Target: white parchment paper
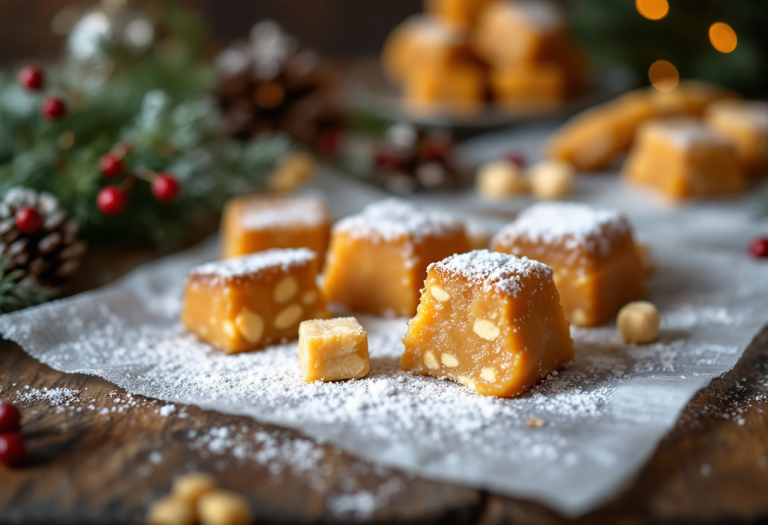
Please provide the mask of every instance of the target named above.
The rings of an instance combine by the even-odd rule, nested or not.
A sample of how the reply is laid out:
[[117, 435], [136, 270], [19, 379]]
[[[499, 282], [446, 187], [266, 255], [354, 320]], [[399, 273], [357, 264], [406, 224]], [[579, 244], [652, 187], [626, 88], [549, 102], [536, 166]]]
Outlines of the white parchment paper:
[[[190, 266], [217, 258], [215, 241], [142, 267], [111, 286], [64, 300], [0, 317], [0, 333], [17, 342], [34, 357], [58, 370], [98, 375], [135, 394], [242, 415], [296, 429], [320, 441], [328, 441], [361, 458], [396, 466], [418, 474], [541, 501], [570, 516], [583, 514], [617, 493], [629, 482], [697, 390], [732, 367], [768, 318], [768, 264], [753, 261], [744, 251], [749, 239], [767, 225], [753, 220], [754, 198], [673, 208], [641, 194], [628, 192], [613, 178], [582, 178], [577, 198], [623, 209], [631, 216], [638, 236], [651, 242], [658, 271], [648, 279], [649, 294], [663, 314], [660, 341], [644, 347], [622, 344], [612, 324], [596, 329], [572, 329], [577, 354], [572, 366], [550, 377], [518, 399], [504, 400], [476, 396], [457, 384], [403, 373], [398, 367], [407, 320], [359, 316], [369, 335], [372, 368], [364, 380], [327, 384], [304, 384], [299, 376], [297, 344], [278, 345], [257, 353], [225, 356], [187, 334], [178, 321], [185, 274]], [[351, 213], [379, 195], [372, 189], [327, 174], [317, 183], [339, 215]], [[498, 225], [503, 217], [526, 204], [524, 200], [490, 207], [469, 194], [439, 201], [432, 197], [425, 202], [484, 217], [488, 225]], [[468, 152], [487, 157], [516, 139], [525, 150], [526, 140], [501, 135]], [[525, 425], [530, 418], [541, 418], [546, 424], [538, 429]]]

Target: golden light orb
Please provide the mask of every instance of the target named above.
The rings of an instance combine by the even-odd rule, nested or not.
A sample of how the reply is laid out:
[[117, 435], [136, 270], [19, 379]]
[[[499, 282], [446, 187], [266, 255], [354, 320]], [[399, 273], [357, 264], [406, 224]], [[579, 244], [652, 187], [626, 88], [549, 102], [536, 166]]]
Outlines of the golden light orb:
[[709, 39], [715, 49], [723, 53], [731, 53], [737, 46], [737, 37], [735, 32], [728, 24], [721, 22], [716, 22], [709, 27]]
[[668, 61], [664, 60], [657, 60], [650, 66], [648, 74], [650, 82], [657, 90], [665, 92], [675, 89], [679, 83], [680, 78], [678, 71], [674, 65]]
[[636, 9], [642, 16], [650, 20], [659, 20], [663, 18], [668, 14], [669, 6], [667, 0], [636, 0]]

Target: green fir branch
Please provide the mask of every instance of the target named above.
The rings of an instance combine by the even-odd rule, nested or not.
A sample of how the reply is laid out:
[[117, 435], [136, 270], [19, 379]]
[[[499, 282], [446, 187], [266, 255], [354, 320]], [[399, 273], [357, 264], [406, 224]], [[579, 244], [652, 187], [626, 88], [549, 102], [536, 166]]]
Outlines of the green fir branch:
[[0, 314], [7, 313], [46, 302], [54, 298], [57, 292], [54, 289], [44, 286], [31, 277], [24, 277], [24, 272], [19, 270], [6, 271], [6, 265], [10, 256], [6, 255], [0, 258]]

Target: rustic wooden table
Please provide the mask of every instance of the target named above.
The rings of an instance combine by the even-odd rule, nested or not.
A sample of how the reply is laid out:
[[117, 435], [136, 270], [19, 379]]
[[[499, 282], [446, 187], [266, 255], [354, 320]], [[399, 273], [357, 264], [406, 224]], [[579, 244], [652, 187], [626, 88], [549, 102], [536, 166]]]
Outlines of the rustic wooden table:
[[[249, 498], [260, 523], [359, 521], [429, 523], [560, 523], [566, 520], [538, 504], [495, 495], [480, 490], [427, 480], [360, 461], [329, 446], [312, 444], [295, 432], [257, 423], [249, 418], [229, 416], [188, 406], [177, 406], [171, 413], [168, 404], [130, 395], [104, 380], [89, 375], [60, 373], [34, 360], [10, 342], [0, 343], [0, 400], [17, 402], [24, 412], [24, 431], [32, 458], [27, 466], [16, 470], [0, 468], [0, 523], [142, 523], [149, 503], [168, 492], [173, 476], [192, 470], [211, 471], [224, 487], [238, 490]], [[735, 369], [700, 392], [683, 411], [675, 428], [667, 435], [635, 481], [617, 499], [576, 522], [580, 523], [701, 522], [768, 521], [768, 406], [768, 329], [755, 339]], [[92, 254], [77, 286], [84, 289], [110, 280], [153, 255], [139, 252], [122, 256]]]

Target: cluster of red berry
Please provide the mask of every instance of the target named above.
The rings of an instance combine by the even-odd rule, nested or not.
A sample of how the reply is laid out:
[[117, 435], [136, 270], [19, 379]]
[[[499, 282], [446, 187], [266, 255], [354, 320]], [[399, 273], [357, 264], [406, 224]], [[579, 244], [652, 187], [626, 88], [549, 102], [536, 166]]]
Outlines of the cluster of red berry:
[[0, 403], [0, 463], [10, 467], [20, 466], [26, 460], [27, 454], [24, 439], [21, 433], [21, 415], [19, 411], [13, 404], [7, 403]]
[[[43, 92], [45, 83], [43, 71], [39, 68], [33, 65], [27, 65], [20, 70], [17, 78], [20, 85], [27, 90], [35, 92]], [[54, 96], [46, 96], [43, 100], [41, 106], [41, 111], [44, 117], [50, 120], [57, 120], [64, 116], [66, 112], [66, 105], [62, 99]]]
[[132, 173], [126, 174], [124, 159], [131, 150], [131, 145], [126, 143], [119, 143], [108, 153], [101, 156], [99, 160], [99, 167], [103, 176], [109, 178], [117, 178], [127, 175], [120, 185], [108, 185], [101, 189], [97, 196], [97, 205], [100, 211], [106, 215], [114, 216], [123, 212], [127, 204], [128, 197], [137, 180], [141, 179], [149, 182], [153, 196], [158, 202], [170, 202], [177, 198], [181, 190], [180, 182], [170, 173], [166, 172], [160, 173], [144, 168], [137, 169]]
[[749, 250], [752, 255], [757, 258], [768, 258], [768, 237], [763, 236], [759, 236], [753, 240], [749, 247]]

